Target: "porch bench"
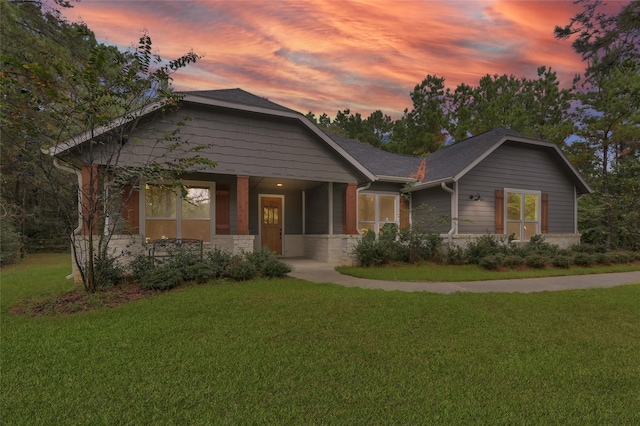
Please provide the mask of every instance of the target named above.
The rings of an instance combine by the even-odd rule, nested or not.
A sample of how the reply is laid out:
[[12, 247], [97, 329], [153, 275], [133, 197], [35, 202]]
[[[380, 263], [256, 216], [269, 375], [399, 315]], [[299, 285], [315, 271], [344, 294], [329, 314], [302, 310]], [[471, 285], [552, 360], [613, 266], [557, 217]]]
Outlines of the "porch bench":
[[181, 251], [194, 254], [202, 258], [203, 256], [203, 240], [197, 239], [186, 239], [171, 238], [167, 239], [160, 239], [152, 241], [149, 251], [149, 255], [153, 260], [154, 262], [159, 261], [166, 257], [170, 256], [172, 252]]

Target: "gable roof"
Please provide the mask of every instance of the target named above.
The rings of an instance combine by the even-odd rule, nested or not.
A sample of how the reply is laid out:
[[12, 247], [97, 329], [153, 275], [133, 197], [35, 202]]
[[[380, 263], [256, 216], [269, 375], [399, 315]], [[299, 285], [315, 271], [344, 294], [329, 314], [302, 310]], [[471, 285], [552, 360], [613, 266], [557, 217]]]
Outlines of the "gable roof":
[[298, 112], [268, 100], [245, 91], [239, 88], [233, 89], [208, 90], [202, 91], [191, 91], [179, 92], [186, 96], [195, 96], [229, 102], [231, 103], [276, 110], [290, 112], [298, 114]]

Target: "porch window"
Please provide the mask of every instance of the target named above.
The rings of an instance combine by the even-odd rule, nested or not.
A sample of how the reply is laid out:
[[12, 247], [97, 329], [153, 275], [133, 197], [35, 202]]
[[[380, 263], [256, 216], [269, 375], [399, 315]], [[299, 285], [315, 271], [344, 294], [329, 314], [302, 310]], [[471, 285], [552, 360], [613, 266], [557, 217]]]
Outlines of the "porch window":
[[199, 239], [210, 243], [211, 235], [211, 228], [212, 206], [211, 200], [212, 188], [208, 186], [187, 186], [184, 193], [179, 196], [170, 188], [164, 186], [147, 184], [145, 188], [145, 236], [148, 241], [166, 238], [180, 238]]
[[378, 233], [381, 227], [387, 223], [398, 224], [399, 217], [398, 210], [399, 195], [394, 195], [376, 194], [364, 193], [359, 195], [358, 200], [358, 228], [360, 232], [364, 234], [368, 229]]
[[505, 189], [506, 201], [505, 205], [506, 213], [506, 235], [515, 234], [515, 241], [529, 241], [531, 237], [537, 234], [541, 234], [541, 193], [536, 191], [525, 191]]

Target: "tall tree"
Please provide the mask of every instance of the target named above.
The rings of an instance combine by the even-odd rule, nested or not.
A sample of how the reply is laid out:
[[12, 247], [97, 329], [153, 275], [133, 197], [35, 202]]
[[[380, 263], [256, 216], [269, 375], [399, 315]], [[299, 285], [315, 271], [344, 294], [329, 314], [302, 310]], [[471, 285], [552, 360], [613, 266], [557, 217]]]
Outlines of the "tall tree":
[[449, 134], [456, 142], [500, 126], [561, 144], [571, 134], [572, 126], [568, 118], [571, 95], [569, 90], [559, 88], [559, 83], [555, 72], [543, 66], [537, 69], [537, 79], [517, 78], [512, 75], [487, 75], [481, 78], [478, 85], [474, 87], [462, 83], [452, 92], [447, 93], [448, 127]]
[[446, 139], [447, 118], [445, 112], [446, 101], [445, 78], [438, 77], [433, 75], [427, 75], [423, 81], [414, 88], [410, 95], [413, 106], [412, 110], [405, 109], [403, 117], [395, 122], [390, 142], [385, 148], [393, 152], [417, 155], [426, 155], [443, 147]]
[[[584, 75], [575, 79], [574, 88], [579, 103], [574, 115], [579, 141], [569, 149], [580, 164], [587, 165], [591, 162], [595, 169], [588, 173], [595, 191], [593, 199], [584, 201], [583, 205], [598, 206], [590, 212], [600, 211], [602, 220], [598, 232], [590, 232], [593, 241], [599, 241], [593, 235], [600, 234], [608, 248], [621, 243], [619, 232], [632, 219], [619, 216], [619, 209], [624, 202], [621, 194], [612, 189], [611, 178], [618, 180], [621, 169], [627, 174], [637, 170], [633, 165], [620, 169], [621, 158], [626, 162], [639, 162], [640, 140], [640, 2], [635, 0], [623, 7], [617, 15], [609, 15], [602, 11], [604, 5], [600, 0], [575, 2], [584, 5], [584, 11], [578, 14], [564, 27], [555, 27], [556, 38], [567, 39], [573, 37], [573, 49], [582, 56], [587, 65]], [[584, 221], [589, 222], [593, 218], [587, 217]], [[636, 230], [640, 228], [640, 224], [636, 224]], [[591, 155], [595, 160], [588, 160]]]

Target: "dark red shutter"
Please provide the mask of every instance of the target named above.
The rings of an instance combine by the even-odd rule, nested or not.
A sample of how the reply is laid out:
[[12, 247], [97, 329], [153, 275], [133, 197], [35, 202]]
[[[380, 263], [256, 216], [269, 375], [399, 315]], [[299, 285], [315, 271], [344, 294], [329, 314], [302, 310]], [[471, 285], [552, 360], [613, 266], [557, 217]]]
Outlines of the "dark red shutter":
[[504, 234], [504, 189], [496, 189], [495, 192], [495, 234]]

